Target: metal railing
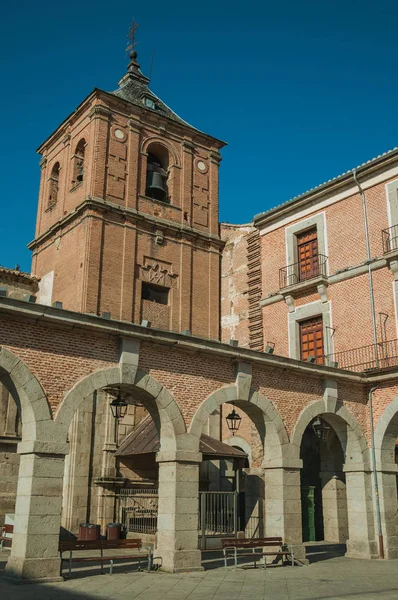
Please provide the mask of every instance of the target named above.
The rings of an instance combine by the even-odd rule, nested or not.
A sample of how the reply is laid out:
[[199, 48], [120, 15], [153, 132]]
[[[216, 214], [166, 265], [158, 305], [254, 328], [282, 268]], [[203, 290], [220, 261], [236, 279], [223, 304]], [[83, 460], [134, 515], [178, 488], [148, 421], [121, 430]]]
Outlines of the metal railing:
[[155, 534], [157, 530], [158, 504], [158, 489], [154, 488], [141, 489], [128, 488], [120, 490], [118, 494], [119, 508], [119, 521], [125, 527], [126, 531], [130, 532], [150, 534]]
[[381, 369], [394, 367], [398, 366], [398, 339], [386, 341], [377, 343], [376, 348], [373, 344], [331, 354], [325, 356], [325, 364], [343, 369], [357, 372], [361, 372], [378, 368]]
[[328, 257], [322, 254], [318, 254], [309, 258], [291, 264], [284, 267], [279, 270], [279, 287], [282, 289], [292, 286], [301, 282], [310, 280], [319, 276], [327, 277], [327, 263]]
[[228, 535], [235, 535], [238, 527], [237, 518], [237, 512], [238, 492], [200, 492], [199, 513], [199, 520], [198, 525], [203, 537], [207, 536]]
[[383, 253], [385, 254], [390, 252], [394, 250], [398, 250], [398, 225], [391, 226], [392, 227], [382, 230], [382, 235]]

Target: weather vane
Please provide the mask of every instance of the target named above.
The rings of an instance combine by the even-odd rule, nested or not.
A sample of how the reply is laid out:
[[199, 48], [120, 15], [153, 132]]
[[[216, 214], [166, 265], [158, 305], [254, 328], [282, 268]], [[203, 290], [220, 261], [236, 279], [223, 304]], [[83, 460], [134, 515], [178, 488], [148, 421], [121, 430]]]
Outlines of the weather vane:
[[136, 34], [139, 27], [139, 23], [135, 22], [134, 19], [133, 19], [128, 32], [127, 39], [128, 37], [129, 42], [126, 49], [127, 53], [129, 51], [134, 52], [135, 48], [138, 43], [136, 39]]

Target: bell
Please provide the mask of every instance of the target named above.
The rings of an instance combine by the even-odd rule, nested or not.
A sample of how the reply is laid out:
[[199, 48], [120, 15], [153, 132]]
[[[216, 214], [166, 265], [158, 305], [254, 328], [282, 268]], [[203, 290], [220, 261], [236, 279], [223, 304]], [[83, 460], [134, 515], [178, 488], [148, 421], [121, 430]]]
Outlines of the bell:
[[156, 171], [150, 171], [147, 175], [147, 195], [153, 198], [159, 199], [163, 199], [166, 195], [166, 186], [162, 174]]

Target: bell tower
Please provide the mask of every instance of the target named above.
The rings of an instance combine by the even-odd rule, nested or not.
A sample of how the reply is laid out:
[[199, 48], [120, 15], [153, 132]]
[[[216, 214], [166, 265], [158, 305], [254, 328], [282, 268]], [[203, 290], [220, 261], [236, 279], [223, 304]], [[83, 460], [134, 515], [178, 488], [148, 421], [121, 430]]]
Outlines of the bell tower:
[[32, 274], [41, 279], [39, 301], [44, 304], [62, 302], [63, 309], [100, 315], [109, 312], [111, 318], [140, 324], [143, 320], [150, 321], [151, 327], [179, 332], [189, 330], [196, 336], [219, 339], [220, 267], [220, 250], [223, 244], [219, 236], [218, 213], [218, 171], [221, 158], [219, 152], [225, 144], [188, 124], [151, 91], [148, 78], [142, 74], [133, 46], [127, 71], [114, 93], [95, 89], [37, 150], [41, 155], [41, 177], [36, 234], [29, 247], [33, 251]]

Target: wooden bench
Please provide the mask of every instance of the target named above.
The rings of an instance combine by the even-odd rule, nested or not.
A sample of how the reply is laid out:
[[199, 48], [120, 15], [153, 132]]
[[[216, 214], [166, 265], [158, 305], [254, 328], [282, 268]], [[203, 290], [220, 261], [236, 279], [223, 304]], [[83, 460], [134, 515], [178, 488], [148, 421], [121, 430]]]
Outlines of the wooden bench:
[[[111, 540], [81, 541], [77, 540], [59, 541], [59, 550], [61, 558], [61, 576], [63, 561], [69, 561], [69, 578], [71, 574], [72, 562], [101, 562], [101, 574], [103, 570], [104, 561], [109, 561], [110, 565], [110, 574], [112, 574], [115, 560], [125, 560], [138, 559], [140, 570], [141, 564], [141, 559], [147, 560], [148, 564], [147, 570], [150, 571], [152, 566], [152, 551], [151, 547], [143, 547], [140, 539], [125, 539], [121, 540]], [[131, 552], [108, 556], [104, 556], [104, 550], [125, 549], [135, 549], [134, 553]], [[75, 556], [72, 554], [81, 551], [92, 551], [90, 556]], [[63, 552], [69, 552], [69, 558], [63, 558]], [[92, 554], [97, 550], [99, 554]]]
[[12, 537], [14, 530], [14, 526], [10, 524], [6, 524], [1, 527], [0, 532], [0, 547], [2, 552], [5, 544], [6, 543], [12, 544]]
[[[285, 545], [281, 537], [270, 537], [268, 538], [238, 538], [222, 539], [222, 546], [224, 557], [224, 562], [225, 568], [228, 568], [227, 560], [230, 555], [234, 558], [234, 567], [236, 571], [238, 557], [246, 556], [251, 557], [254, 561], [255, 568], [257, 560], [264, 557], [264, 569], [267, 565], [266, 560], [266, 556], [273, 556], [290, 557], [292, 566], [294, 566], [294, 547]], [[275, 550], [269, 550], [267, 549], [275, 546]]]

